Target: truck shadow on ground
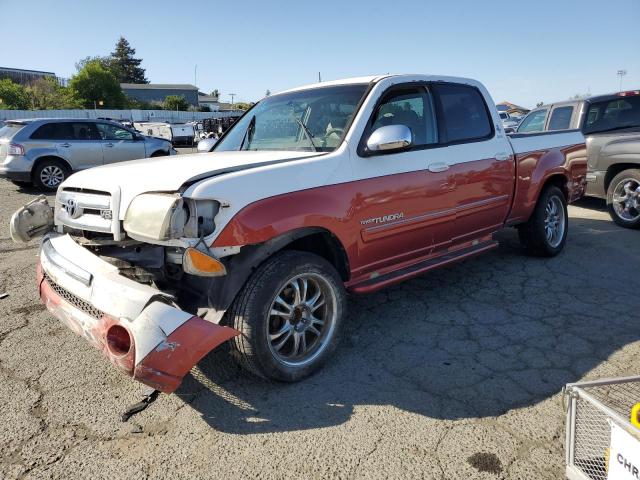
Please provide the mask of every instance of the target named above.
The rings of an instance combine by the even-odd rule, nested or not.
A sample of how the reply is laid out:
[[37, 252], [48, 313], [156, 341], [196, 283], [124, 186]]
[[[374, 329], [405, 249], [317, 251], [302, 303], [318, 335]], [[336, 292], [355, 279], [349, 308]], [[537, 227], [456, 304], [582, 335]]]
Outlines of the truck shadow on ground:
[[500, 248], [488, 254], [440, 270], [372, 295], [349, 298], [349, 315], [343, 329], [343, 340], [334, 359], [321, 372], [298, 384], [273, 384], [243, 373], [228, 356], [228, 352], [219, 349], [203, 360], [177, 393], [216, 430], [239, 434], [298, 430], [326, 427], [347, 422], [358, 405], [386, 405], [438, 419], [459, 419], [500, 415], [514, 408], [531, 406], [559, 392], [567, 382], [577, 381], [625, 345], [640, 338], [637, 316], [628, 313], [640, 309], [640, 296], [627, 295], [620, 301], [621, 278], [636, 278], [640, 263], [640, 253], [629, 253], [640, 233], [623, 229], [612, 222], [573, 218], [566, 250], [553, 260], [525, 257], [514, 230], [499, 232]]

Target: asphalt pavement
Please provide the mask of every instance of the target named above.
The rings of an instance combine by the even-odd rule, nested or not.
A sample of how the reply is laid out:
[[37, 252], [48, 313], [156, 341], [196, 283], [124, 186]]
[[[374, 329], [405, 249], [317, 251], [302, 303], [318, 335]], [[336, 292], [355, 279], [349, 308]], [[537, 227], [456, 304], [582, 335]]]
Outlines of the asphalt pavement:
[[141, 399], [143, 388], [115, 369], [82, 339], [74, 335], [40, 305], [34, 281], [38, 244], [16, 245], [8, 237], [8, 221], [12, 212], [39, 192], [0, 180], [0, 293], [9, 293], [0, 303], [0, 478], [130, 479], [155, 478], [300, 478], [555, 479], [564, 478], [564, 421], [560, 392], [566, 382], [638, 373], [640, 362], [638, 273], [640, 269], [639, 231], [624, 230], [611, 222], [600, 201], [584, 200], [570, 208], [570, 230], [565, 252], [553, 259], [528, 258], [523, 252], [513, 229], [499, 233], [500, 247], [487, 254], [367, 296], [349, 297], [343, 340], [333, 360], [318, 374], [298, 384], [273, 384], [255, 378], [239, 369], [223, 347], [209, 356], [193, 372], [175, 395], [161, 395], [149, 408], [123, 423], [120, 418], [127, 406]]

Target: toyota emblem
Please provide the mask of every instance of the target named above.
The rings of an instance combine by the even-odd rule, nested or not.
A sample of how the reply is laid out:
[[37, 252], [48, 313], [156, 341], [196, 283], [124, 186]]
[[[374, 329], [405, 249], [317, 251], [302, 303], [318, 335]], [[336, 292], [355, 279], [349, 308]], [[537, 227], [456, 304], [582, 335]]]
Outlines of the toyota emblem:
[[77, 218], [76, 215], [78, 209], [77, 208], [76, 201], [72, 199], [68, 199], [64, 207], [65, 210], [69, 217], [73, 218]]

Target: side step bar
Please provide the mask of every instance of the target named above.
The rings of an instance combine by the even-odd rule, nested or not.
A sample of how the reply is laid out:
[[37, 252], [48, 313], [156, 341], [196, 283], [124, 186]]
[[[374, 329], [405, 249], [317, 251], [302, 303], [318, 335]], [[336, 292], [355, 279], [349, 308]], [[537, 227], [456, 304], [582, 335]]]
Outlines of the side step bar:
[[465, 259], [478, 254], [497, 247], [499, 242], [493, 240], [489, 240], [467, 247], [446, 253], [435, 258], [431, 258], [365, 281], [348, 287], [349, 290], [358, 293], [366, 293], [373, 292], [385, 287], [404, 281], [436, 268]]

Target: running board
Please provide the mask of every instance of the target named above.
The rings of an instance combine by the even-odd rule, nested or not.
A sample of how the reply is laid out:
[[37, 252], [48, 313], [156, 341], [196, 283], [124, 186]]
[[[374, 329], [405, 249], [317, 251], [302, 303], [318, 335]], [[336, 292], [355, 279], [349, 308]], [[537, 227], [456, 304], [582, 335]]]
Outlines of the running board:
[[436, 268], [465, 259], [494, 248], [498, 247], [498, 242], [494, 240], [490, 240], [467, 247], [446, 253], [440, 256], [419, 262], [409, 266], [359, 283], [348, 287], [351, 292], [358, 293], [369, 293], [414, 277]]

